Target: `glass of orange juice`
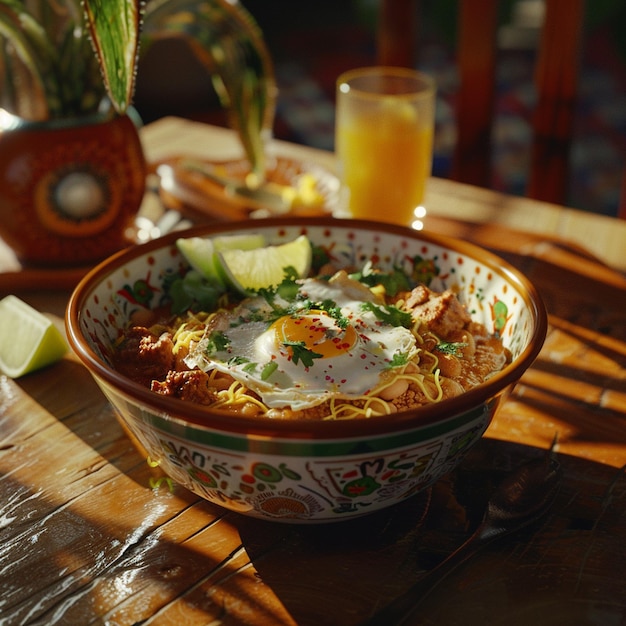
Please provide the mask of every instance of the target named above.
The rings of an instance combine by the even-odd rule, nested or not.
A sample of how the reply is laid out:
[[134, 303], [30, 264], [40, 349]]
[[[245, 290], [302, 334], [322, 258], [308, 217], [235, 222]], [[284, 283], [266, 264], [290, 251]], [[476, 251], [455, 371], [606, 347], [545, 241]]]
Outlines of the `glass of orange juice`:
[[416, 211], [421, 213], [426, 182], [431, 172], [433, 147], [435, 99], [435, 82], [431, 77], [411, 69], [395, 67], [371, 67], [352, 70], [341, 75], [337, 81], [337, 101], [335, 138], [341, 184], [340, 201], [336, 216], [369, 219], [411, 226], [415, 220]]

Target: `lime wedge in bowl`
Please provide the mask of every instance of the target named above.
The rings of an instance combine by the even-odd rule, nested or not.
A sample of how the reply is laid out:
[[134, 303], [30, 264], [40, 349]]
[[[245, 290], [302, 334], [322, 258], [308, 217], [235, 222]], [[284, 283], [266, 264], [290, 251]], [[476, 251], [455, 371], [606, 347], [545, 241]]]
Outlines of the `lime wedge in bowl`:
[[301, 235], [294, 240], [280, 245], [273, 245], [247, 250], [235, 249], [219, 251], [217, 254], [221, 268], [228, 282], [238, 291], [243, 294], [251, 294], [256, 292], [260, 289], [275, 287], [279, 285], [285, 277], [285, 269], [293, 268], [298, 277], [304, 277], [309, 273], [312, 259], [312, 248], [309, 240], [305, 235]]
[[265, 246], [266, 240], [263, 234], [240, 234], [242, 235], [222, 236], [210, 238], [194, 237], [177, 239], [176, 245], [191, 267], [207, 279], [220, 285], [224, 285], [224, 277], [217, 254], [224, 250], [250, 250]]

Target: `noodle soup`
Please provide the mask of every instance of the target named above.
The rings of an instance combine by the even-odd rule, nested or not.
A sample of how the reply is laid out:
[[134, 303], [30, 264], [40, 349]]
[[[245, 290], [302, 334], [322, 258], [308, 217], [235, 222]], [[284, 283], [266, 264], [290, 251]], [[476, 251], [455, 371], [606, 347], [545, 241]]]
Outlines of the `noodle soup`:
[[195, 301], [190, 309], [173, 315], [171, 303], [130, 325], [116, 343], [114, 359], [116, 369], [156, 393], [247, 416], [264, 416], [276, 419], [334, 420], [376, 417], [430, 404], [461, 395], [502, 369], [512, 358], [502, 342], [501, 328], [488, 330], [484, 323], [474, 320], [452, 289], [433, 291], [429, 286], [438, 270], [433, 264], [431, 273], [422, 274], [423, 257], [409, 257], [402, 268], [381, 269], [370, 257], [359, 267], [340, 267], [328, 246], [316, 245], [312, 256], [318, 260], [309, 277], [297, 280], [286, 266], [284, 282], [246, 298], [231, 289], [221, 293], [216, 307], [208, 310]]

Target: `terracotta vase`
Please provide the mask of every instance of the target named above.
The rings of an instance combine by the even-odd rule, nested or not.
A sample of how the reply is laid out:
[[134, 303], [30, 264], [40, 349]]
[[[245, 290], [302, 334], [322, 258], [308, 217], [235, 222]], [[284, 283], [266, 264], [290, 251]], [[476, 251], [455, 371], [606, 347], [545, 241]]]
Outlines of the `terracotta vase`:
[[129, 115], [99, 114], [83, 118], [65, 119], [43, 122], [27, 122], [0, 109], [0, 235], [24, 264], [41, 265], [86, 265], [100, 260], [131, 243], [133, 219], [139, 208], [145, 191], [146, 165], [136, 125]]

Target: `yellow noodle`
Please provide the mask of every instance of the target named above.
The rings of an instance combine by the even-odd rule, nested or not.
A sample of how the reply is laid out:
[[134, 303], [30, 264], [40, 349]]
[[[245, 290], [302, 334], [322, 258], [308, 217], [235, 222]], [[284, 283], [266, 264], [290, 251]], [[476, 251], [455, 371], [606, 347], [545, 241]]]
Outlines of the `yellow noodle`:
[[175, 355], [184, 347], [189, 349], [192, 343], [197, 343], [203, 338], [207, 322], [216, 314], [212, 313], [205, 316], [203, 320], [192, 316], [190, 320], [179, 325], [173, 337], [174, 347], [173, 351]]
[[[441, 400], [443, 393], [439, 379], [439, 369], [428, 369], [425, 374], [423, 369], [415, 373], [406, 371], [409, 366], [416, 363], [410, 362], [396, 372], [382, 384], [372, 390], [371, 395], [373, 398], [379, 395], [383, 390], [392, 386], [399, 380], [405, 380], [416, 385], [422, 392], [429, 402], [437, 402]], [[424, 380], [430, 380], [437, 390], [437, 395], [434, 397], [428, 390], [425, 384]], [[426, 353], [432, 356], [436, 362], [436, 357], [430, 353]]]
[[[352, 400], [357, 402], [363, 401], [365, 406], [361, 407], [350, 402], [340, 400], [336, 401], [333, 399], [330, 404], [330, 414], [322, 419], [329, 420], [334, 419], [338, 420], [343, 419], [353, 419], [356, 417], [369, 417], [386, 414], [390, 414], [393, 410], [391, 404], [379, 397], [365, 396], [360, 396]], [[377, 411], [372, 405], [377, 405], [381, 408]]]
[[427, 350], [422, 351], [422, 356], [429, 357], [431, 361], [431, 365], [423, 365], [422, 369], [428, 373], [434, 375], [435, 371], [438, 371], [439, 359], [435, 354]]
[[176, 355], [183, 347], [189, 349], [193, 344], [197, 344], [202, 338], [205, 332], [201, 329], [187, 330], [183, 324], [174, 336], [174, 344], [173, 353]]
[[440, 371], [438, 368], [434, 373], [434, 379], [433, 381], [437, 390], [437, 395], [434, 399], [431, 395], [430, 398], [424, 389], [424, 391], [427, 396], [431, 402], [438, 402], [442, 400], [443, 394], [443, 390], [441, 386], [440, 375]]
[[219, 400], [213, 404], [213, 407], [228, 406], [236, 406], [251, 403], [257, 405], [265, 414], [268, 410], [268, 407], [262, 402], [256, 398], [248, 394], [248, 390], [243, 384], [238, 381], [234, 381], [229, 387], [228, 389], [218, 392]]

